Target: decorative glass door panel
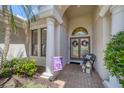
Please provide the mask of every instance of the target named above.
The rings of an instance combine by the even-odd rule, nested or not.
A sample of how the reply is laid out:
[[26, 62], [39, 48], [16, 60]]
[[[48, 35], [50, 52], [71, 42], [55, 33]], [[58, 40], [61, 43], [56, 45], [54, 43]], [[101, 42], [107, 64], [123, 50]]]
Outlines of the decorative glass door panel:
[[70, 57], [73, 61], [73, 59], [76, 60], [80, 60], [84, 54], [91, 52], [90, 51], [90, 42], [89, 37], [73, 37], [75, 38], [70, 38]]
[[80, 58], [83, 58], [81, 57], [87, 53], [89, 53], [89, 38], [80, 38]]
[[75, 38], [71, 39], [71, 58], [79, 59], [77, 58], [79, 58], [78, 51], [79, 53], [79, 40]]

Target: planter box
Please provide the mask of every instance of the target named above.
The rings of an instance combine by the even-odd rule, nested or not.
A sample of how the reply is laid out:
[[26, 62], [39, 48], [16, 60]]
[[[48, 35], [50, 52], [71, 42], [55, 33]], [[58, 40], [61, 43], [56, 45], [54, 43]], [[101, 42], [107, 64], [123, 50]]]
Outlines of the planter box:
[[117, 76], [111, 76], [110, 74], [109, 79], [110, 80], [105, 80], [103, 81], [103, 85], [107, 88], [122, 88], [122, 86], [119, 82], [119, 80], [115, 77]]

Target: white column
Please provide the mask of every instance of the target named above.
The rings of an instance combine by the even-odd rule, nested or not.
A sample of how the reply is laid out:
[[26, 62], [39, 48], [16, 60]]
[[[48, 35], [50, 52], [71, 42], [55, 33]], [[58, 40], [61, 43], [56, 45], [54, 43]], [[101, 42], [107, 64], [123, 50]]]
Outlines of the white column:
[[124, 31], [124, 6], [120, 5], [121, 6], [113, 6], [111, 7], [112, 17], [112, 35], [115, 35], [117, 32]]
[[105, 16], [103, 18], [103, 49], [107, 48], [106, 47], [106, 45], [109, 41], [111, 37], [111, 16], [109, 15]]
[[43, 74], [47, 77], [48, 77], [52, 76], [52, 71], [53, 73], [52, 68], [52, 59], [55, 54], [54, 46], [54, 42], [55, 40], [54, 39], [55, 27], [54, 28], [55, 24], [55, 20], [52, 18], [47, 18], [47, 40], [46, 53], [46, 72]]
[[102, 33], [102, 38], [103, 42], [102, 43], [102, 48], [101, 46], [102, 50], [102, 56], [101, 54], [102, 58], [101, 61], [102, 59], [101, 63], [102, 61], [101, 65], [102, 67], [101, 66], [102, 72], [102, 79], [105, 80], [109, 78], [109, 74], [107, 69], [105, 68], [104, 64], [105, 64], [103, 59], [104, 59], [105, 54], [104, 53], [105, 48], [106, 50], [106, 46], [110, 39], [111, 35], [111, 21], [110, 23], [111, 19], [110, 21], [110, 15], [107, 15], [103, 17], [102, 20], [102, 31], [101, 29]]
[[60, 39], [61, 41], [61, 34], [60, 36], [61, 32], [61, 25], [59, 23], [56, 28], [57, 28], [55, 34], [56, 32], [56, 38], [55, 36], [56, 42], [55, 40], [56, 44], [56, 45], [55, 49], [56, 47], [55, 53], [56, 51], [55, 55], [60, 56], [61, 56], [60, 49], [60, 44], [61, 46], [60, 42], [61, 43]]

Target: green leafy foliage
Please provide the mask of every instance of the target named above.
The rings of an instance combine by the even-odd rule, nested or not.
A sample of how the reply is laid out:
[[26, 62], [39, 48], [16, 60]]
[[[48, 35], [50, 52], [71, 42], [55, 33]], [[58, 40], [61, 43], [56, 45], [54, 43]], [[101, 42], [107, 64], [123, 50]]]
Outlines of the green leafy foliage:
[[11, 70], [8, 68], [2, 68], [0, 71], [0, 78], [6, 78], [11, 76], [12, 74]]
[[16, 58], [12, 60], [11, 61], [6, 63], [7, 64], [4, 64], [3, 68], [1, 70], [1, 76], [7, 75], [7, 72], [11, 72], [13, 74], [24, 76], [32, 76], [37, 70], [36, 64], [34, 63], [36, 63], [34, 59], [24, 58], [22, 58], [18, 59]]
[[121, 80], [120, 78], [120, 84], [121, 82], [123, 89], [124, 87], [124, 80]]
[[12, 70], [10, 66], [9, 68], [9, 63], [11, 62], [7, 61], [7, 63], [2, 65], [4, 66], [1, 68], [0, 69], [0, 78], [6, 78], [11, 76], [12, 74]]
[[[124, 77], [124, 31], [122, 31], [113, 36], [109, 43], [108, 42], [107, 47], [105, 51], [105, 59], [104, 57], [105, 61], [105, 65], [112, 75], [114, 75], [118, 77]], [[123, 82], [122, 84], [124, 84]], [[121, 81], [122, 83], [122, 80]]]
[[14, 61], [18, 62], [18, 65], [15, 66], [15, 73], [19, 75], [24, 75], [31, 76], [35, 73], [37, 69], [35, 64], [35, 60], [33, 59], [18, 59], [20, 60], [16, 59], [15, 61], [15, 59], [11, 61], [16, 62]]

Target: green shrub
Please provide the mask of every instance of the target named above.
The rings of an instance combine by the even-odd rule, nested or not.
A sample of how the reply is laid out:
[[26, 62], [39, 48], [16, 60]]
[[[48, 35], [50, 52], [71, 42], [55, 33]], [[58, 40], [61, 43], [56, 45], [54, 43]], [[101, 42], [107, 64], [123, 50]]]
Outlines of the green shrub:
[[0, 69], [0, 78], [6, 78], [11, 76], [12, 74], [11, 70], [8, 68], [4, 68]]
[[15, 67], [18, 61], [16, 60], [18, 59], [12, 59], [16, 61], [8, 61], [5, 65], [4, 63], [3, 68], [10, 69], [10, 70], [13, 74], [15, 70]]
[[8, 73], [9, 75], [10, 71], [12, 75], [13, 74], [24, 76], [32, 76], [37, 70], [36, 64], [34, 63], [36, 63], [34, 59], [28, 58], [19, 58], [21, 59], [14, 58], [14, 59], [9, 62], [8, 61], [5, 65], [4, 63], [3, 69], [2, 67], [0, 74], [1, 72], [1, 78], [3, 76], [7, 76]]
[[[36, 62], [32, 59], [24, 59], [20, 60], [20, 62], [19, 67], [18, 65], [16, 69], [18, 74], [20, 73], [21, 75], [21, 73], [25, 75], [31, 76], [35, 73], [37, 69], [35, 63]], [[21, 63], [21, 61], [22, 61], [22, 62]]]
[[[104, 57], [105, 61], [105, 65], [112, 75], [114, 75], [120, 78], [120, 77], [124, 77], [124, 31], [123, 31], [121, 32], [120, 32], [113, 36], [109, 43], [108, 42], [107, 47], [105, 51], [105, 59]], [[123, 85], [124, 88], [124, 83], [121, 82], [124, 81], [124, 80], [120, 80], [122, 85]]]
[[13, 65], [13, 73], [19, 75], [24, 75], [31, 76], [36, 72], [37, 68], [35, 64], [36, 63], [34, 59], [24, 58], [20, 58], [22, 59], [14, 59], [11, 61]]

